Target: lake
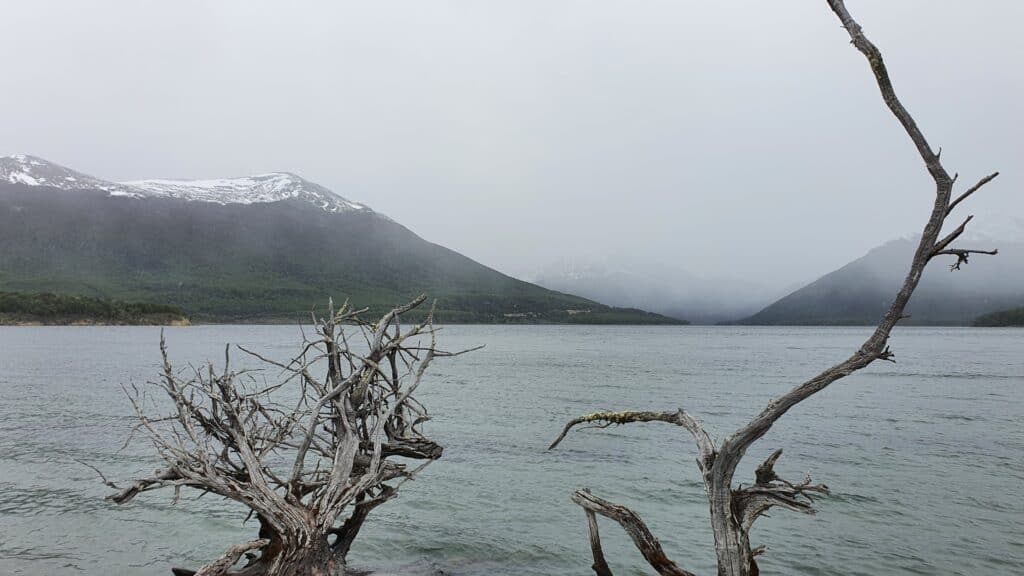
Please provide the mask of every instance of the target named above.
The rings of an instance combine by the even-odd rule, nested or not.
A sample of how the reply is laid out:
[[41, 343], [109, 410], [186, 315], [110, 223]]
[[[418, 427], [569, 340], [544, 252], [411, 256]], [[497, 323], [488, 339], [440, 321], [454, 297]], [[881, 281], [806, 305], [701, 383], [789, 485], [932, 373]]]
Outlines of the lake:
[[[711, 534], [692, 441], [683, 429], [659, 423], [574, 432], [555, 452], [544, 449], [569, 418], [599, 409], [688, 409], [719, 439], [755, 415], [769, 400], [855, 350], [869, 333], [867, 328], [445, 326], [438, 343], [448, 350], [486, 344], [485, 350], [435, 362], [418, 395], [435, 416], [426, 432], [446, 446], [444, 457], [403, 487], [400, 497], [377, 509], [352, 550], [350, 564], [412, 573], [439, 568], [453, 575], [592, 575], [584, 514], [568, 497], [579, 486], [637, 510], [677, 564], [700, 575], [715, 573]], [[805, 471], [831, 487], [833, 495], [819, 499], [816, 517], [777, 509], [754, 528], [752, 543], [770, 547], [759, 560], [763, 575], [1020, 574], [1024, 552], [1024, 329], [900, 328], [890, 341], [899, 363], [878, 362], [791, 410], [749, 453], [736, 481], [751, 482], [753, 468], [777, 447], [786, 449], [775, 469], [788, 480], [801, 480]], [[133, 421], [122, 385], [142, 384], [158, 375], [158, 327], [0, 327], [0, 575], [168, 575], [170, 565], [196, 568], [234, 543], [254, 538], [254, 524], [242, 526], [243, 510], [210, 497], [171, 504], [172, 492], [151, 492], [122, 507], [104, 502], [107, 489], [84, 460], [118, 481], [154, 470], [160, 464], [143, 437], [121, 450]], [[165, 329], [171, 357], [176, 366], [221, 360], [226, 341], [283, 359], [295, 352], [302, 336], [294, 326], [200, 326]], [[615, 574], [652, 574], [618, 525], [601, 520], [605, 549]]]

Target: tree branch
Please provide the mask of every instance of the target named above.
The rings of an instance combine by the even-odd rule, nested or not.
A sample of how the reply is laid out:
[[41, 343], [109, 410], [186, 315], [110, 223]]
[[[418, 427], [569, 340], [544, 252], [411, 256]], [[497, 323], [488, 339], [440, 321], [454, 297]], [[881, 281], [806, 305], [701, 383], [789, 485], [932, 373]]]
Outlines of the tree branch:
[[194, 576], [225, 576], [233, 565], [238, 561], [241, 556], [247, 552], [265, 547], [271, 542], [267, 539], [258, 539], [246, 543], [233, 545], [226, 550], [222, 556], [196, 571]]
[[113, 494], [107, 496], [106, 499], [117, 504], [122, 504], [127, 502], [134, 498], [138, 493], [167, 485], [167, 483], [182, 479], [179, 473], [172, 469], [166, 469], [155, 472], [153, 476], [135, 481], [132, 485]]
[[808, 514], [814, 514], [813, 495], [828, 495], [829, 489], [823, 484], [812, 484], [808, 475], [801, 484], [794, 484], [780, 478], [774, 471], [774, 464], [782, 454], [782, 449], [778, 449], [755, 470], [755, 485], [748, 487], [741, 487], [733, 491], [733, 505], [735, 512], [735, 517], [739, 519], [744, 530], [749, 531], [755, 520], [774, 506], [780, 506], [795, 511]]
[[588, 525], [588, 535], [591, 548], [592, 556], [594, 560], [592, 567], [597, 576], [613, 576], [611, 571], [604, 556], [600, 538], [599, 527], [597, 521], [595, 512], [589, 509], [585, 509], [585, 513]]
[[710, 467], [710, 463], [714, 458], [715, 451], [713, 441], [700, 423], [682, 408], [674, 412], [627, 411], [609, 412], [597, 412], [578, 417], [567, 423], [558, 437], [549, 445], [548, 450], [556, 448], [566, 436], [575, 426], [585, 423], [597, 423], [599, 427], [606, 427], [613, 424], [620, 425], [637, 422], [664, 422], [678, 425], [689, 431], [696, 441], [699, 453], [698, 461], [703, 468]]
[[995, 249], [990, 251], [981, 250], [959, 249], [947, 249], [941, 251], [935, 252], [934, 256], [943, 255], [953, 255], [957, 257], [957, 261], [949, 266], [951, 271], [960, 270], [961, 264], [968, 264], [969, 254], [997, 255], [999, 250]]
[[[658, 540], [654, 537], [641, 519], [634, 512], [627, 508], [610, 502], [595, 496], [588, 490], [582, 489], [575, 492], [572, 496], [572, 500], [589, 512], [599, 514], [616, 521], [626, 531], [649, 564], [662, 576], [695, 576], [694, 574], [680, 568], [666, 556]], [[604, 574], [595, 567], [595, 571], [600, 575]], [[595, 565], [599, 563], [595, 554]], [[607, 570], [606, 563], [603, 568]]]
[[970, 215], [956, 228], [947, 235], [941, 239], [937, 240], [933, 248], [933, 256], [938, 252], [942, 250], [959, 237], [965, 230], [968, 223], [973, 219], [973, 215]]
[[952, 212], [955, 207], [960, 203], [996, 177], [999, 176], [999, 172], [996, 172], [984, 177], [977, 183], [971, 187], [951, 202], [947, 209], [947, 215]]

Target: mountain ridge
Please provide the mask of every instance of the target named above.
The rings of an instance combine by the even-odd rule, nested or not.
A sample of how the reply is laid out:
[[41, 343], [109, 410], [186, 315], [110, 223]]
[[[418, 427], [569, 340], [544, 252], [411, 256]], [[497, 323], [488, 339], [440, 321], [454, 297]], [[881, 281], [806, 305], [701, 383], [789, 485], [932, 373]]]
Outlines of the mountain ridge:
[[209, 196], [226, 190], [223, 179], [188, 185], [203, 192], [186, 198], [175, 197], [174, 190], [152, 193], [156, 185], [150, 180], [148, 195], [137, 194], [144, 187], [126, 188], [33, 157], [23, 156], [6, 161], [0, 180], [0, 290], [15, 292], [53, 292], [128, 301], [165, 303], [181, 307], [198, 321], [293, 320], [333, 297], [381, 311], [425, 292], [437, 299], [440, 322], [684, 323], [636, 309], [613, 308], [588, 299], [549, 290], [508, 276], [446, 248], [424, 240], [400, 224], [366, 207], [334, 210], [313, 198], [286, 189], [279, 200], [254, 192], [239, 201], [212, 202]]

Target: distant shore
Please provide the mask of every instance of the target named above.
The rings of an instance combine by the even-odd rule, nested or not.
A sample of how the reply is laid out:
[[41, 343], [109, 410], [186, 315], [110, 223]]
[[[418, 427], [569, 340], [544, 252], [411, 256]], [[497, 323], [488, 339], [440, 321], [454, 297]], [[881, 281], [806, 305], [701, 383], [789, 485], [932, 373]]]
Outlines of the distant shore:
[[22, 293], [0, 292], [0, 325], [15, 326], [40, 326], [44, 325], [67, 326], [101, 326], [158, 325], [181, 326], [190, 324], [189, 316], [176, 307], [158, 304], [122, 302], [88, 297], [61, 295], [50, 293]]
[[181, 316], [146, 316], [130, 320], [120, 319], [77, 317], [47, 317], [11, 316], [0, 314], [0, 326], [188, 326], [192, 325], [189, 318]]
[[1016, 308], [998, 311], [983, 315], [975, 319], [972, 325], [978, 327], [1024, 327], [1024, 306]]

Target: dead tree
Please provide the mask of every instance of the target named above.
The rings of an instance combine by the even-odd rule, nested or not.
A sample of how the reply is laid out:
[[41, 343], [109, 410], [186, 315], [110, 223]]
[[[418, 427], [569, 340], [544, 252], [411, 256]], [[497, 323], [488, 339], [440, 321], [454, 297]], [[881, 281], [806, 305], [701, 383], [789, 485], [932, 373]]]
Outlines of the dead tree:
[[[950, 176], [909, 113], [897, 98], [880, 51], [864, 34], [841, 0], [827, 0], [857, 49], [867, 58], [885, 103], [910, 137], [935, 185], [934, 203], [906, 277], [893, 302], [873, 333], [854, 354], [773, 400], [753, 420], [716, 444], [700, 422], [683, 409], [663, 412], [602, 412], [586, 415], [570, 421], [550, 448], [557, 446], [574, 426], [585, 422], [605, 426], [638, 422], [665, 422], [687, 429], [696, 441], [697, 459], [709, 504], [719, 576], [749, 576], [759, 574], [755, 557], [764, 551], [763, 547], [751, 548], [749, 534], [754, 521], [775, 506], [813, 514], [812, 497], [826, 493], [828, 488], [807, 478], [798, 483], [787, 482], [776, 475], [773, 466], [783, 451], [777, 450], [757, 468], [755, 482], [749, 486], [734, 487], [733, 479], [737, 466], [751, 445], [766, 434], [775, 422], [795, 406], [835, 382], [879, 360], [893, 360], [893, 354], [887, 344], [891, 331], [904, 316], [904, 311], [928, 263], [938, 256], [955, 256], [951, 269], [956, 271], [973, 254], [997, 254], [992, 251], [953, 247], [964, 231], [970, 216], [946, 235], [941, 235], [943, 226], [959, 204], [996, 177], [997, 173], [985, 177], [954, 199], [953, 191], [956, 175]], [[573, 495], [573, 500], [586, 510], [595, 572], [600, 576], [611, 575], [603, 556], [595, 515], [601, 515], [616, 521], [625, 529], [650, 565], [661, 575], [686, 576], [691, 574], [667, 558], [660, 545], [638, 516], [630, 510], [580, 490]]]
[[[297, 357], [281, 362], [238, 348], [281, 377], [271, 385], [254, 370], [231, 371], [228, 346], [222, 371], [211, 366], [178, 372], [170, 364], [162, 337], [163, 377], [156, 384], [162, 405], [147, 397], [145, 387], [127, 391], [139, 422], [137, 430], [145, 431], [163, 462], [162, 469], [107, 498], [120, 505], [149, 490], [172, 488], [177, 497], [183, 487], [239, 502], [259, 523], [258, 539], [230, 547], [221, 557], [197, 570], [173, 569], [175, 575], [220, 576], [343, 576], [346, 556], [370, 511], [395, 496], [399, 486], [442, 455], [443, 447], [422, 434], [419, 427], [429, 418], [426, 409], [413, 397], [430, 363], [437, 357], [455, 355], [437, 350], [431, 312], [424, 322], [402, 327], [401, 316], [424, 302], [424, 296], [390, 311], [373, 324], [360, 320], [361, 312], [345, 305], [315, 321], [315, 336], [306, 339]], [[242, 568], [230, 571], [244, 553], [250, 558]]]

